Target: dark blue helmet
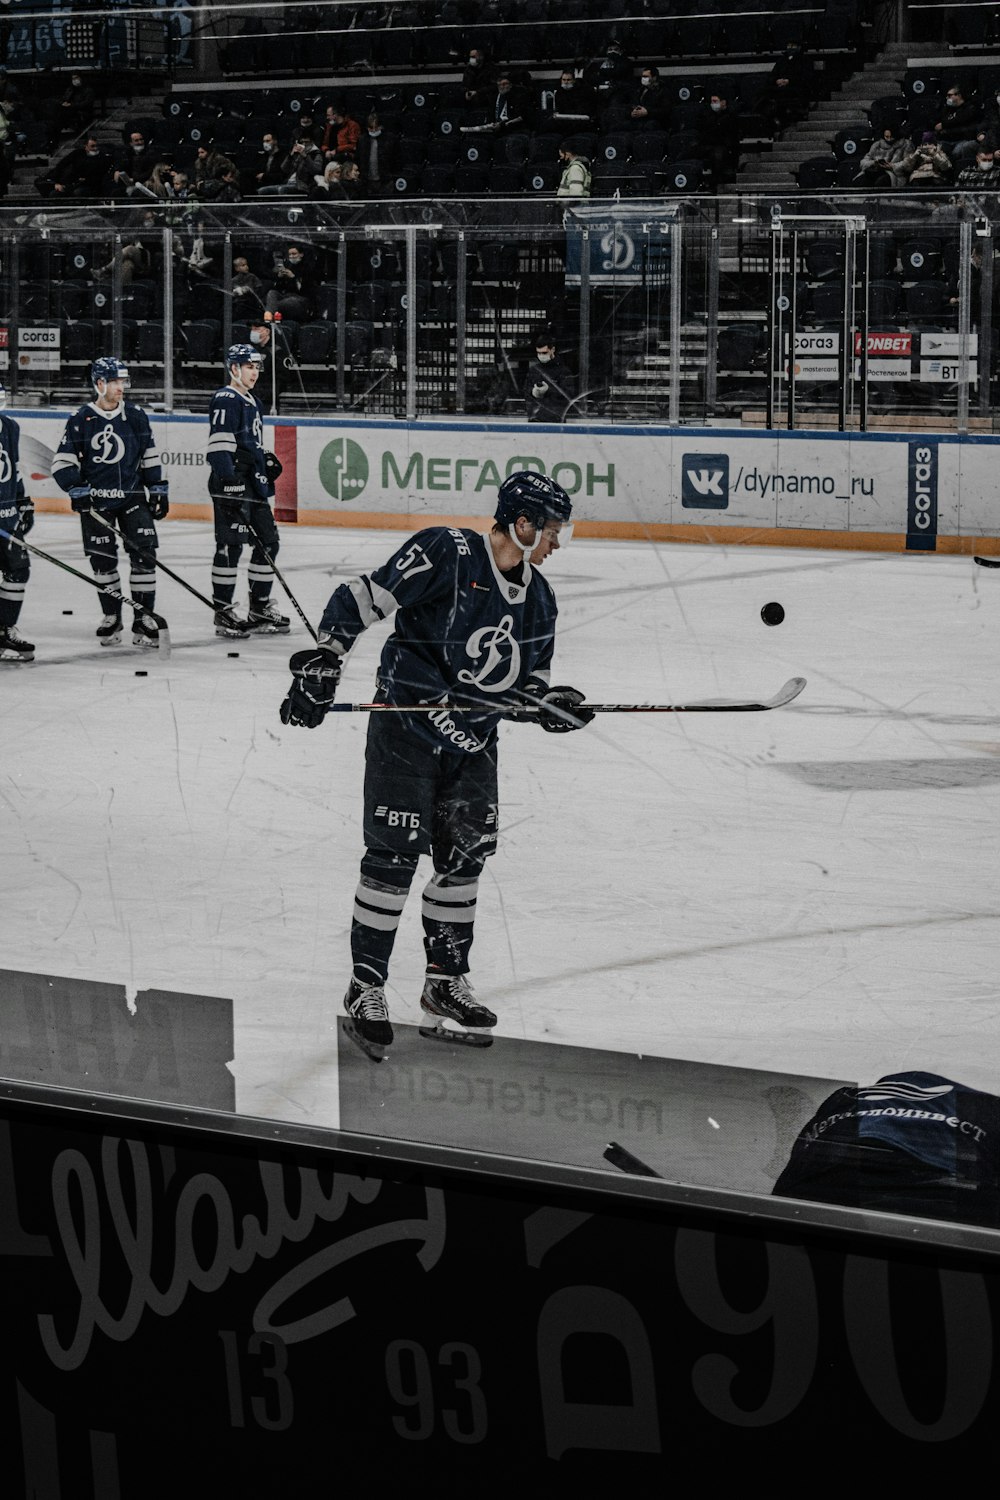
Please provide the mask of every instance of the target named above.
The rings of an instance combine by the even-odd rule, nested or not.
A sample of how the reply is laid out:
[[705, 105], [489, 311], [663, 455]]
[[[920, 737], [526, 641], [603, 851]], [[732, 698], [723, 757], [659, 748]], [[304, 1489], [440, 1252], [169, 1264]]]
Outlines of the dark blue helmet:
[[520, 516], [525, 516], [538, 529], [551, 519], [565, 524], [571, 520], [572, 502], [566, 491], [547, 476], [531, 471], [522, 471], [510, 475], [499, 487], [495, 519], [506, 528], [514, 525]]
[[226, 370], [230, 370], [234, 364], [239, 366], [251, 364], [261, 367], [263, 363], [263, 355], [249, 343], [239, 343], [230, 346], [226, 354]]
[[129, 381], [129, 370], [125, 362], [115, 357], [102, 357], [95, 360], [91, 367], [90, 375], [92, 383], [96, 386], [99, 380], [120, 380]]

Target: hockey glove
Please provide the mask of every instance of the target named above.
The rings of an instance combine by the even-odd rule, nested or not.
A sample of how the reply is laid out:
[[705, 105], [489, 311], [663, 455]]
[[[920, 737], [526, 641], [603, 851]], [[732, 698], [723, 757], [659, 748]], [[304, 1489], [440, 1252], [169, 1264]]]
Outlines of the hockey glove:
[[165, 518], [169, 508], [168, 485], [165, 481], [148, 486], [148, 509], [153, 520], [158, 521]]
[[231, 522], [244, 519], [244, 502], [246, 498], [246, 484], [241, 478], [233, 481], [224, 481], [218, 484], [211, 490], [212, 498], [219, 506], [225, 518]]
[[265, 471], [268, 482], [273, 486], [276, 481], [283, 471], [283, 466], [275, 454], [269, 451], [265, 451]]
[[563, 733], [584, 727], [594, 719], [594, 710], [587, 708], [578, 711], [578, 705], [585, 702], [585, 694], [571, 687], [565, 686], [549, 687], [538, 680], [529, 680], [525, 687], [523, 695], [525, 705], [532, 704], [537, 705], [539, 711], [535, 713], [514, 713], [511, 717], [517, 721], [536, 720], [546, 732]]
[[320, 725], [334, 700], [342, 669], [341, 657], [327, 648], [319, 647], [314, 650], [303, 650], [292, 654], [289, 664], [293, 674], [293, 682], [280, 708], [281, 723], [299, 727], [315, 728]]
[[28, 534], [33, 527], [35, 516], [34, 506], [31, 499], [17, 501], [19, 514], [19, 531], [22, 536]]
[[83, 484], [69, 488], [68, 493], [72, 509], [78, 513], [84, 513], [89, 511], [91, 507], [91, 488], [89, 484]]

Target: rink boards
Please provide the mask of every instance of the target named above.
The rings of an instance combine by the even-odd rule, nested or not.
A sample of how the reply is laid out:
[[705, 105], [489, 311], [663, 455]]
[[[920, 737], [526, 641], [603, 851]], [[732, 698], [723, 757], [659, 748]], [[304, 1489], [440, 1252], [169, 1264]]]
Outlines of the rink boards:
[[[269, 420], [267, 440], [285, 465], [276, 494], [278, 518], [286, 522], [405, 529], [431, 524], [479, 524], [493, 512], [497, 486], [508, 474], [527, 468], [548, 473], [572, 495], [580, 534], [618, 538], [889, 550], [992, 551], [1000, 546], [1000, 514], [995, 497], [1000, 438], [899, 434], [847, 434], [572, 424], [557, 426], [475, 421]], [[175, 518], [208, 519], [205, 417], [151, 414], [171, 489], [171, 513]], [[69, 504], [50, 480], [50, 465], [67, 413], [43, 416], [27, 411], [14, 413], [22, 428], [22, 471], [39, 509], [66, 510]]]

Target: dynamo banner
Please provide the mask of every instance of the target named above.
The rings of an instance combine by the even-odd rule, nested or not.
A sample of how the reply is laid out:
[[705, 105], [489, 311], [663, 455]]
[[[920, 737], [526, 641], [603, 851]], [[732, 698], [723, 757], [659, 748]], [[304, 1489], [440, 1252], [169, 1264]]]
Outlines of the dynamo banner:
[[663, 217], [662, 206], [637, 202], [616, 205], [613, 212], [584, 205], [567, 209], [564, 220], [566, 235], [565, 281], [567, 285], [580, 285], [584, 255], [587, 259], [590, 284], [598, 286], [640, 284], [654, 281], [660, 288], [668, 284], [670, 268], [670, 222]]

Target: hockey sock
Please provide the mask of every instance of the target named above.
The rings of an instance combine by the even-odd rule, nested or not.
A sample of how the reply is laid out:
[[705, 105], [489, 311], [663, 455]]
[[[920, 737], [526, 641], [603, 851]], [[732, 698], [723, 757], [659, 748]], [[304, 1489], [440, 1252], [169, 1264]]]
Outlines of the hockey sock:
[[152, 610], [155, 606], [155, 595], [156, 581], [155, 572], [151, 567], [147, 569], [140, 566], [139, 568], [133, 568], [130, 573], [130, 588], [132, 596], [147, 610]]
[[479, 877], [449, 876], [435, 872], [424, 889], [422, 897], [422, 916], [427, 964], [449, 974], [468, 973], [469, 955], [473, 940]]
[[120, 598], [105, 591], [107, 589], [114, 589], [120, 593], [121, 584], [118, 572], [100, 572], [95, 569], [95, 577], [101, 586], [99, 597], [104, 615], [120, 616], [122, 605]]
[[0, 580], [0, 627], [10, 627], [15, 625], [21, 610], [26, 585], [25, 581], [3, 576]]
[[269, 566], [251, 561], [248, 567], [249, 594], [251, 607], [257, 607], [266, 605], [270, 597], [274, 575]]
[[417, 856], [377, 854], [368, 851], [362, 860], [361, 877], [356, 893], [351, 933], [351, 950], [355, 973], [368, 978], [374, 975], [381, 984], [386, 981], [397, 929], [417, 863]]
[[241, 547], [219, 547], [215, 552], [212, 570], [212, 590], [213, 600], [220, 608], [231, 605], [234, 597], [237, 579], [237, 567], [241, 551]]

